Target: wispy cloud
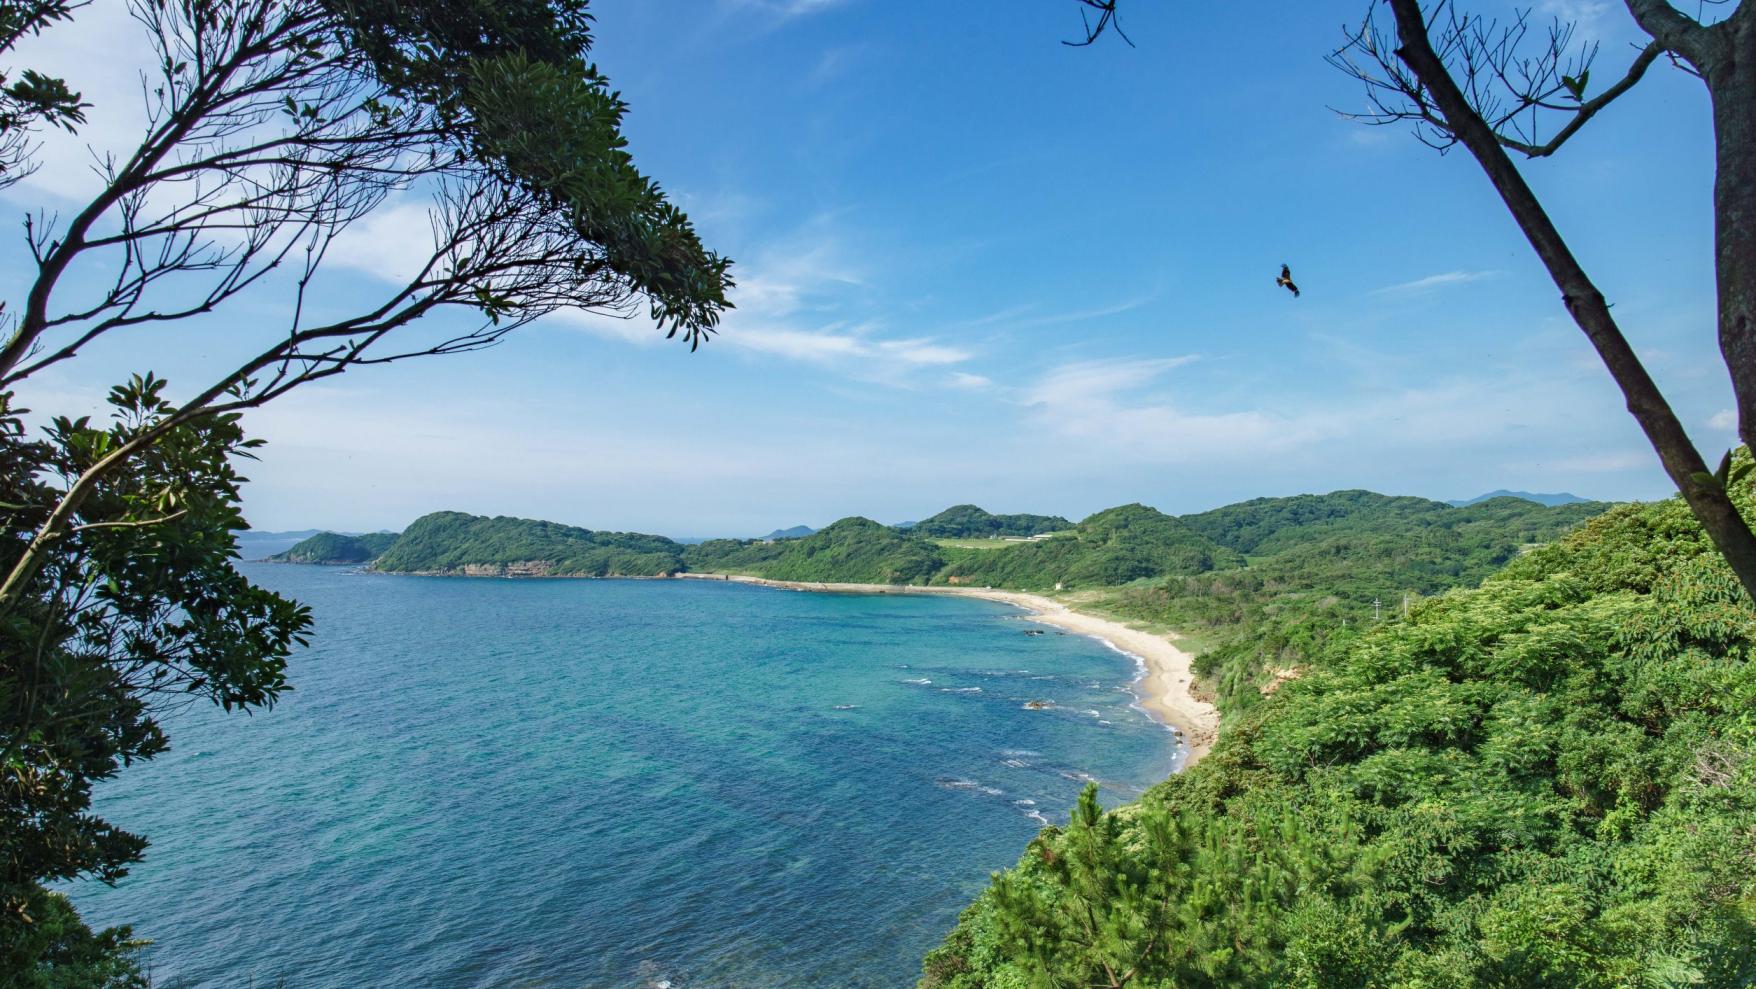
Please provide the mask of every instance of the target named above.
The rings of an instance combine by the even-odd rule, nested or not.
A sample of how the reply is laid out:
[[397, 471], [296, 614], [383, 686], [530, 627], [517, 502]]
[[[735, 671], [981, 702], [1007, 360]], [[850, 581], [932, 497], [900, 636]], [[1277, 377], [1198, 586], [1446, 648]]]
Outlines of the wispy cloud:
[[1623, 450], [1581, 455], [1558, 460], [1549, 465], [1554, 470], [1583, 473], [1613, 473], [1650, 468], [1656, 461], [1651, 451]]
[[1135, 297], [1107, 305], [1057, 312], [1039, 312], [1037, 306], [1029, 304], [1009, 307], [959, 324], [970, 327], [997, 325], [1015, 329], [1031, 328], [1097, 320], [1123, 314], [1140, 308], [1152, 302], [1157, 297], [1148, 295]]
[[1610, 12], [1612, 5], [1608, 0], [1541, 0], [1537, 8], [1540, 13], [1554, 17], [1564, 23], [1573, 23], [1583, 32], [1589, 35], [1598, 32], [1606, 15]]
[[842, 328], [834, 325], [819, 329], [801, 329], [778, 326], [746, 326], [733, 328], [720, 339], [729, 346], [820, 364], [839, 364], [860, 363], [870, 376], [881, 378], [889, 371], [911, 368], [952, 365], [974, 357], [969, 351], [939, 343], [929, 338], [885, 339], [877, 336], [871, 327]]
[[823, 12], [845, 4], [850, 0], [725, 0], [725, 5], [733, 9], [759, 12], [784, 20]]
[[1711, 429], [1726, 431], [1732, 431], [1736, 429], [1738, 424], [1737, 414], [1732, 409], [1726, 409], [1718, 412], [1709, 418], [1707, 424]]
[[1032, 409], [1039, 427], [1088, 449], [1124, 455], [1131, 459], [1186, 461], [1225, 456], [1279, 444], [1292, 435], [1286, 424], [1267, 412], [1252, 410], [1213, 413], [1190, 411], [1163, 393], [1143, 393], [1172, 370], [1199, 360], [1195, 354], [1168, 358], [1107, 360], [1078, 362], [1051, 369], [1023, 392], [1022, 402]]
[[1437, 274], [1373, 290], [1369, 295], [1382, 297], [1387, 296], [1412, 296], [1424, 294], [1455, 285], [1471, 283], [1498, 277], [1503, 273], [1494, 270], [1480, 271], [1468, 271], [1461, 270]]
[[959, 371], [954, 371], [948, 377], [947, 382], [951, 387], [974, 391], [986, 390], [994, 386], [994, 382], [989, 378], [982, 375]]

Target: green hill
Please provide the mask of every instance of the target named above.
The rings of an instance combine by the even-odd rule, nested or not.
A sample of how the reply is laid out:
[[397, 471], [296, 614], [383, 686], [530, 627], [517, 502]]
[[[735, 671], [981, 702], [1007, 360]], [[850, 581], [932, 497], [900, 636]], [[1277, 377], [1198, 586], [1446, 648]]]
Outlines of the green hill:
[[358, 564], [367, 563], [377, 558], [398, 538], [396, 533], [373, 533], [349, 536], [325, 531], [308, 537], [284, 552], [268, 557], [269, 561], [310, 564]]
[[789, 581], [924, 584], [945, 564], [935, 545], [866, 518], [852, 517], [838, 521], [809, 536], [774, 544], [781, 552], [760, 568], [761, 577]]
[[1600, 502], [1550, 507], [1506, 497], [1461, 508], [1416, 498], [1393, 498], [1360, 490], [1329, 494], [1254, 500], [1183, 519], [1219, 542], [1251, 555], [1250, 566], [1111, 591], [1101, 606], [1114, 613], [1196, 634], [1207, 645], [1197, 660], [1197, 671], [1207, 678], [1228, 713], [1245, 710], [1260, 698], [1257, 688], [1274, 669], [1295, 666], [1339, 630], [1400, 609], [1404, 601], [1478, 583], [1536, 544], [1551, 542], [1610, 507]]
[[761, 576], [765, 568], [777, 560], [786, 550], [783, 541], [770, 538], [746, 540], [724, 539], [709, 540], [684, 548], [683, 559], [687, 570], [695, 572]]
[[1136, 503], [1109, 509], [1087, 518], [1065, 534], [995, 550], [947, 551], [947, 566], [935, 582], [1050, 590], [1058, 583], [1069, 589], [1126, 584], [1144, 578], [1198, 573], [1218, 568], [1239, 566], [1243, 561], [1239, 554], [1218, 545], [1179, 520]]
[[1546, 541], [1583, 520], [1599, 514], [1608, 507], [1605, 503], [1577, 502], [1552, 507], [1510, 496], [1481, 500], [1462, 507], [1415, 497], [1392, 497], [1361, 490], [1348, 490], [1319, 495], [1256, 499], [1199, 514], [1183, 516], [1182, 521], [1217, 543], [1251, 556], [1265, 556], [1341, 534], [1375, 534], [1414, 532], [1426, 529], [1460, 530], [1472, 527], [1528, 542]]
[[1521, 555], [1477, 587], [1415, 602], [1408, 617], [1350, 625], [1298, 650], [1305, 671], [1231, 720], [1209, 757], [1113, 813], [1083, 800], [1067, 827], [1045, 829], [1014, 869], [999, 875], [925, 964], [922, 989], [1005, 989], [1057, 985], [1298, 987], [1365, 986], [1745, 986], [1756, 984], [1756, 648], [1756, 610], [1680, 501], [1616, 508], [1556, 543]]
[[974, 505], [954, 506], [908, 527], [911, 534], [932, 538], [995, 538], [1009, 536], [1023, 537], [1069, 529], [1074, 524], [1062, 517], [1025, 514], [994, 515]]
[[417, 518], [373, 564], [373, 569], [385, 572], [490, 575], [567, 576], [663, 576], [681, 570], [683, 547], [668, 538], [650, 535], [595, 531], [551, 522], [503, 517], [481, 517], [455, 512], [436, 512]]

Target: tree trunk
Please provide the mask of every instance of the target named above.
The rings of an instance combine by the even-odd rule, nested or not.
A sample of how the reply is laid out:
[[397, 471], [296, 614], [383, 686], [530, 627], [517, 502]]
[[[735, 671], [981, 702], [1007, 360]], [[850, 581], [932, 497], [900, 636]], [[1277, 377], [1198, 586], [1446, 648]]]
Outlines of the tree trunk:
[[[1756, 600], [1756, 536], [1720, 484], [1698, 479], [1710, 471], [1681, 423], [1621, 331], [1607, 305], [1486, 121], [1477, 113], [1432, 46], [1418, 0], [1390, 0], [1401, 46], [1396, 53], [1417, 77], [1438, 108], [1451, 134], [1473, 154], [1560, 290], [1567, 310], [1598, 352], [1673, 483], [1750, 596]], [[1729, 235], [1736, 250], [1749, 251], [1756, 238], [1748, 223], [1756, 214], [1754, 209], [1741, 215], [1720, 215], [1722, 243]], [[1756, 377], [1748, 352], [1737, 358], [1726, 352], [1735, 382], [1741, 373]], [[1739, 279], [1737, 258], [1728, 265], [1722, 256], [1719, 279], [1750, 285]], [[1746, 88], [1744, 105], [1727, 105], [1726, 115], [1747, 123], [1751, 112]], [[1746, 308], [1732, 316], [1738, 330], [1756, 330], [1746, 296]], [[1731, 167], [1747, 178], [1756, 165], [1735, 159]], [[1752, 194], [1747, 185], [1725, 193], [1738, 199]], [[1736, 81], [1730, 60], [1715, 60]], [[1720, 188], [1739, 185], [1722, 173]], [[1737, 341], [1740, 347], [1749, 345], [1748, 331]], [[1745, 419], [1744, 429], [1756, 423], [1755, 413]], [[1756, 400], [1756, 386], [1747, 393]]]
[[1739, 437], [1756, 450], [1756, 21], [1746, 15], [1724, 26], [1730, 43], [1710, 65], [1707, 78], [1713, 104], [1716, 145], [1715, 217], [1719, 344], [1731, 377], [1737, 409]]

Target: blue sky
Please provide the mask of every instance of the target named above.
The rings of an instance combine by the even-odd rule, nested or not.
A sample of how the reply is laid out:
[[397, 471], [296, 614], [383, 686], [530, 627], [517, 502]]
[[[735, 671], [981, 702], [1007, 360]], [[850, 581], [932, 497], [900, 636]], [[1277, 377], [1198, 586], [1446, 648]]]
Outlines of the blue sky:
[[[709, 244], [737, 260], [738, 304], [722, 335], [693, 355], [638, 322], [582, 314], [552, 317], [487, 353], [363, 370], [293, 395], [246, 422], [267, 441], [245, 505], [257, 528], [398, 528], [426, 510], [454, 509], [680, 535], [751, 534], [858, 513], [887, 521], [920, 518], [956, 502], [1077, 517], [1131, 500], [1182, 513], [1252, 497], [1359, 487], [1448, 499], [1505, 487], [1613, 498], [1661, 498], [1669, 487], [1612, 385], [1471, 158], [1432, 153], [1401, 129], [1363, 127], [1332, 112], [1362, 103], [1357, 86], [1322, 62], [1363, 3], [1297, 3], [1246, 23], [1228, 6], [1138, 3], [1125, 23], [1136, 45], [1061, 46], [1080, 26], [1072, 0], [950, 5], [881, 0], [599, 0], [597, 59], [633, 107], [627, 128], [637, 160], [690, 212]], [[1525, 169], [1710, 460], [1732, 443], [1729, 387], [1712, 338], [1711, 129], [1700, 83], [1662, 66], [1556, 157]], [[261, 296], [217, 324], [120, 340], [21, 389], [24, 404], [55, 411], [89, 405], [117, 375], [151, 367], [192, 389], [277, 296]], [[104, 0], [84, 23], [30, 52], [100, 103], [83, 139], [100, 143], [127, 133], [125, 60], [88, 57], [131, 50], [132, 27]], [[420, 208], [408, 204], [366, 224], [336, 283], [342, 298], [382, 290], [374, 275], [426, 232]], [[0, 209], [73, 202], [83, 182], [75, 147], [45, 147], [51, 167], [6, 194]], [[1537, 7], [1577, 17], [1604, 42], [1603, 77], [1626, 65], [1629, 24], [1619, 4], [1571, 0]], [[1305, 295], [1296, 301], [1272, 284], [1281, 262], [1290, 262]], [[16, 288], [18, 245], [5, 256]]]

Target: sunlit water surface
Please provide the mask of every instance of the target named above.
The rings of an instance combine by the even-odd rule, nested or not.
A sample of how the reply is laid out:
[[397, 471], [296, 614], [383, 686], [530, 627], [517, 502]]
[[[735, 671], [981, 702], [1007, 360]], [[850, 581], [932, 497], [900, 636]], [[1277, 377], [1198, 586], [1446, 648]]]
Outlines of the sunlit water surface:
[[1039, 630], [1007, 606], [963, 599], [805, 594], [710, 582], [462, 579], [375, 576], [334, 568], [246, 564], [251, 577], [313, 606], [316, 642], [291, 661], [292, 691], [275, 709], [248, 717], [195, 706], [169, 719], [173, 750], [100, 789], [100, 814], [153, 840], [146, 859], [117, 888], [80, 884], [74, 898], [93, 924], [131, 923], [156, 945], [149, 954], [157, 987], [673, 987], [679, 989], [912, 986], [923, 953], [938, 942], [993, 870], [1011, 864], [1045, 819], [1061, 821], [1088, 777], [1119, 801], [1172, 772], [1179, 757], [1173, 736], [1132, 706], [1133, 661], [1092, 639]]

